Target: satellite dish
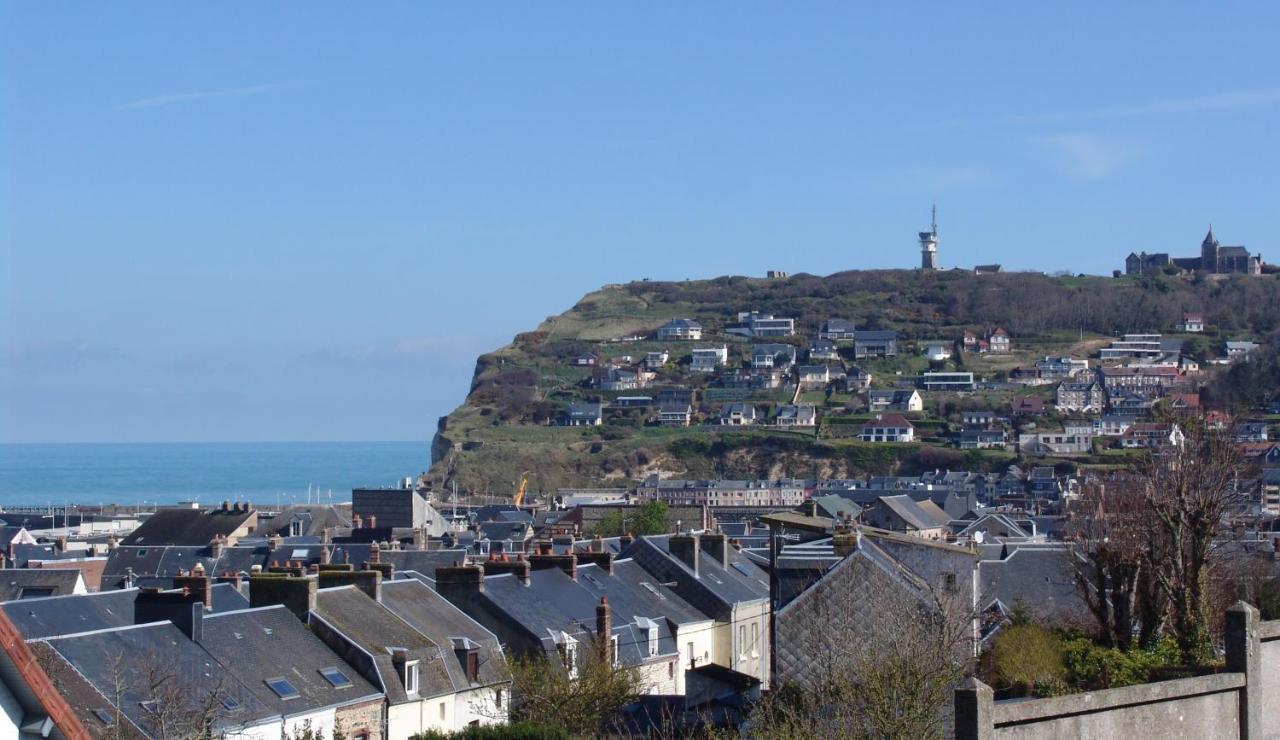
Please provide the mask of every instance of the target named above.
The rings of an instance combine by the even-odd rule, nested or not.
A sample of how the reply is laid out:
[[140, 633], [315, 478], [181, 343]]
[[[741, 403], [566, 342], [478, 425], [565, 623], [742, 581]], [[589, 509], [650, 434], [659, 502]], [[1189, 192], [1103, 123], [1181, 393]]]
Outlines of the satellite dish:
[[973, 536], [974, 540], [977, 544], [982, 544], [985, 537], [985, 533], [981, 531], [976, 531]]

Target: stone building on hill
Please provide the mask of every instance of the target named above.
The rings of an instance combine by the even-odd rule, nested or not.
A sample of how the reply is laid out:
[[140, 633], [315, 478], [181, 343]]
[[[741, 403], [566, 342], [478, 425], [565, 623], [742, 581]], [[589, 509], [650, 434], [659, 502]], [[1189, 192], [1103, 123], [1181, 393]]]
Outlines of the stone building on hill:
[[1126, 258], [1125, 273], [1131, 275], [1162, 271], [1166, 268], [1173, 267], [1181, 271], [1201, 271], [1211, 274], [1242, 274], [1257, 275], [1261, 274], [1263, 262], [1260, 254], [1252, 254], [1243, 246], [1222, 246], [1210, 228], [1202, 243], [1200, 257], [1182, 258], [1171, 258], [1168, 253], [1132, 253]]

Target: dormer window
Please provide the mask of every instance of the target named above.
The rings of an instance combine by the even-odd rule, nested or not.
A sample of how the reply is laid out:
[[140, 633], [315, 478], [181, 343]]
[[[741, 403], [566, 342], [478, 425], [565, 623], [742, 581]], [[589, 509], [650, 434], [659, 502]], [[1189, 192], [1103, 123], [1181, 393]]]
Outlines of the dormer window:
[[556, 646], [561, 662], [571, 679], [577, 678], [578, 674], [577, 640], [562, 631], [555, 636]]
[[647, 649], [646, 651], [647, 657], [654, 657], [658, 655], [659, 639], [659, 631], [657, 623], [650, 619], [642, 617], [637, 617], [635, 621], [638, 629], [642, 637]]
[[418, 659], [405, 662], [403, 680], [406, 693], [411, 694], [417, 694], [419, 689], [419, 682], [420, 668]]

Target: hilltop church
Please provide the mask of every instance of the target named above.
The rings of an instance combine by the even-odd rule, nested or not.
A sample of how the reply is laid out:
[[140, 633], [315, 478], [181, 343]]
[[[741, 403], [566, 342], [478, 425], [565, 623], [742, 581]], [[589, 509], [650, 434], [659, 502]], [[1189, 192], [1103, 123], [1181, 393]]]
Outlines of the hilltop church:
[[1172, 266], [1182, 271], [1201, 271], [1212, 274], [1242, 274], [1257, 275], [1261, 274], [1263, 261], [1260, 254], [1251, 255], [1244, 246], [1221, 246], [1210, 228], [1201, 246], [1201, 253], [1199, 257], [1189, 258], [1172, 258], [1166, 253], [1132, 253], [1126, 258], [1125, 273], [1132, 275], [1163, 271], [1167, 267]]

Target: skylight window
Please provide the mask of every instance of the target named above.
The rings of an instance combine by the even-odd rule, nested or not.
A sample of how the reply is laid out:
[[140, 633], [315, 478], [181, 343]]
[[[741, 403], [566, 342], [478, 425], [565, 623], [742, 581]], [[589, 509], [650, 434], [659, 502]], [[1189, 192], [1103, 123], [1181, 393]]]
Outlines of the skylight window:
[[292, 549], [291, 559], [307, 559], [309, 552], [309, 550], [305, 548]]
[[297, 699], [300, 695], [295, 686], [285, 678], [272, 678], [265, 680], [266, 685], [270, 688], [283, 700]]
[[750, 577], [754, 574], [743, 564], [739, 562], [735, 562], [731, 564], [733, 568], [745, 576]]
[[225, 709], [229, 711], [234, 711], [239, 708], [240, 702], [233, 697], [229, 696], [221, 696], [221, 702]]
[[344, 688], [352, 686], [351, 680], [336, 667], [328, 667], [320, 669], [320, 674], [335, 688]]
[[158, 713], [160, 706], [159, 700], [150, 699], [152, 700], [148, 700], [140, 701], [139, 704], [146, 712], [153, 714]]
[[113, 724], [113, 717], [109, 710], [101, 708], [96, 708], [92, 710], [94, 715], [105, 725], [110, 726]]

